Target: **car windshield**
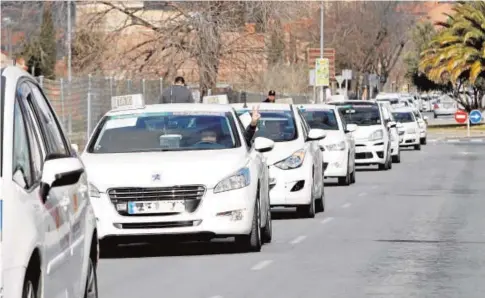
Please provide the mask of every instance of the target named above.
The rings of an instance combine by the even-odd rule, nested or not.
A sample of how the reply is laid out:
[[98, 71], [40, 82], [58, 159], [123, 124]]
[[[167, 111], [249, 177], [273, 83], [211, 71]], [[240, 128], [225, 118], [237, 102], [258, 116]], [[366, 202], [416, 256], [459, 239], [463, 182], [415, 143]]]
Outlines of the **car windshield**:
[[394, 112], [393, 115], [396, 121], [397, 122], [404, 123], [408, 123], [416, 121], [414, 119], [413, 113], [409, 112]]
[[302, 114], [312, 130], [314, 128], [328, 130], [338, 130], [339, 128], [337, 119], [334, 110], [313, 110], [301, 109]]
[[[292, 111], [278, 110], [271, 111], [269, 110], [259, 110], [261, 117], [259, 121], [257, 130], [254, 137], [264, 137], [272, 140], [275, 142], [283, 142], [295, 140], [298, 136]], [[250, 111], [250, 110], [245, 109], [237, 111], [238, 116]]]
[[397, 104], [399, 103], [399, 99], [395, 98], [378, 98], [375, 100], [380, 101], [386, 101], [391, 103], [392, 104]]
[[213, 150], [240, 147], [240, 142], [232, 113], [226, 112], [164, 112], [162, 113], [147, 113], [124, 115], [109, 116], [104, 119], [101, 128], [96, 131], [88, 151], [92, 153], [119, 153], [165, 151]]
[[347, 124], [355, 124], [361, 126], [381, 125], [381, 119], [379, 107], [376, 105], [344, 105], [339, 107], [339, 109], [343, 115], [344, 119]]

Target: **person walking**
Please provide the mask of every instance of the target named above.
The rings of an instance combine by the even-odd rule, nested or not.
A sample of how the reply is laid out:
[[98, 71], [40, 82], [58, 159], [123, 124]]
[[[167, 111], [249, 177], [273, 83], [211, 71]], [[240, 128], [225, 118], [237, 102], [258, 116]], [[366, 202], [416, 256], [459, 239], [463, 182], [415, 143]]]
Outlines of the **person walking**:
[[275, 96], [276, 94], [274, 90], [270, 90], [267, 97], [263, 102], [274, 103], [275, 101]]
[[194, 98], [193, 100], [192, 92], [186, 87], [184, 78], [180, 76], [175, 78], [174, 84], [164, 90], [163, 91], [159, 101], [159, 103], [163, 104], [170, 103], [194, 103]]

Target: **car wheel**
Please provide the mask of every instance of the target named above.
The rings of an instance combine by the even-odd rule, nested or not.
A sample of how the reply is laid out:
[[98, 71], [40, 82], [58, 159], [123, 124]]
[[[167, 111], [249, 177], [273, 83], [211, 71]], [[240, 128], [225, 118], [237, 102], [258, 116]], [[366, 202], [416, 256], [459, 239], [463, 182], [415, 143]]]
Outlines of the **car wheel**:
[[256, 201], [252, 222], [251, 231], [249, 235], [242, 235], [236, 237], [236, 243], [242, 247], [246, 251], [255, 252], [259, 252], [262, 246], [261, 231], [261, 219], [259, 205], [259, 201]]
[[438, 115], [434, 113], [434, 119], [438, 118]]
[[90, 256], [89, 261], [87, 275], [85, 290], [84, 298], [98, 298], [98, 286], [97, 279], [96, 266], [94, 260]]
[[421, 145], [417, 144], [419, 145], [415, 145], [414, 148], [414, 149], [419, 151], [420, 149], [421, 151]]
[[117, 243], [111, 239], [101, 239], [103, 240], [99, 240], [100, 251], [100, 255], [104, 257], [108, 256], [116, 251], [118, 247]]
[[426, 145], [427, 143], [427, 138], [425, 137], [426, 138], [421, 138], [420, 141], [421, 146], [422, 145]]
[[22, 294], [22, 298], [36, 298], [40, 297], [40, 286], [37, 286], [37, 280], [39, 280], [39, 276], [35, 277], [34, 274], [29, 273], [28, 272], [24, 281], [23, 289]]
[[297, 207], [297, 213], [301, 216], [305, 218], [314, 218], [315, 216], [316, 205], [316, 201], [314, 197], [313, 196], [313, 190], [311, 193], [311, 201], [308, 205], [302, 206]]
[[355, 167], [352, 173], [351, 174], [351, 178], [350, 176], [351, 182], [352, 184], [356, 183], [356, 174]]
[[263, 237], [262, 239], [264, 243], [270, 243], [272, 240], [272, 226], [271, 211], [269, 207], [268, 210], [266, 220], [266, 224], [264, 228], [263, 227], [262, 236]]
[[399, 149], [398, 151], [398, 155], [394, 156], [392, 156], [392, 162], [395, 163], [400, 163], [401, 161], [401, 154]]
[[390, 163], [389, 161], [391, 160], [389, 156], [389, 154], [387, 158], [387, 159], [384, 164], [379, 164], [378, 169], [379, 167], [379, 171], [380, 170], [386, 171], [390, 169], [390, 164], [392, 164], [392, 162]]
[[347, 167], [347, 172], [345, 177], [339, 177], [338, 179], [338, 183], [339, 185], [343, 185], [347, 186], [351, 184], [351, 174], [349, 168], [349, 163]]

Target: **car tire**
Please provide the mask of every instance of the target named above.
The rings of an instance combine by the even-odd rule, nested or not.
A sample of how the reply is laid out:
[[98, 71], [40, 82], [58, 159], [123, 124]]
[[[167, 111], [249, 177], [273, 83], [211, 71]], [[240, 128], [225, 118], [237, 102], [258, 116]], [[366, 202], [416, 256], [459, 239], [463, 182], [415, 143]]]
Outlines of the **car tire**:
[[415, 144], [414, 149], [418, 151], [421, 150], [421, 145], [419, 144], [417, 145], [416, 146]]
[[399, 149], [398, 154], [399, 155], [393, 156], [392, 157], [392, 162], [395, 163], [400, 163], [401, 161], [401, 153]]
[[95, 262], [90, 256], [89, 261], [87, 275], [86, 281], [84, 298], [98, 298], [98, 287], [97, 272]]
[[301, 217], [308, 218], [314, 218], [316, 213], [315, 211], [316, 209], [316, 201], [314, 197], [313, 196], [313, 191], [311, 195], [312, 196], [311, 201], [308, 205], [301, 206], [297, 207], [297, 212]]
[[347, 166], [347, 172], [345, 177], [338, 177], [338, 184], [341, 185], [347, 186], [351, 184], [351, 174], [349, 168], [349, 163]]
[[271, 211], [269, 207], [268, 209], [268, 213], [266, 219], [266, 224], [262, 232], [262, 239], [263, 243], [271, 243], [272, 239], [272, 224]]
[[437, 119], [438, 117], [438, 115], [434, 113], [434, 119]]
[[114, 253], [117, 249], [118, 248], [118, 244], [114, 241], [111, 239], [101, 239], [103, 240], [99, 240], [100, 254], [103, 257], [109, 256]]
[[422, 145], [426, 145], [427, 143], [427, 138], [425, 137], [426, 138], [421, 138], [420, 141], [421, 146]]
[[388, 156], [386, 162], [383, 164], [379, 164], [378, 169], [379, 167], [379, 171], [380, 170], [386, 171], [391, 169], [392, 165], [392, 161], [390, 157], [389, 156], [391, 155], [386, 155]]
[[261, 219], [259, 207], [259, 201], [256, 201], [254, 209], [253, 217], [252, 222], [251, 231], [249, 235], [241, 235], [235, 237], [236, 243], [245, 251], [253, 252], [257, 252], [261, 251], [262, 243], [261, 230], [260, 223]]
[[356, 172], [355, 167], [352, 173], [351, 174], [351, 178], [350, 176], [351, 181], [351, 185], [352, 184], [356, 183]]
[[41, 296], [41, 288], [42, 290], [41, 282], [41, 278], [40, 273], [36, 273], [36, 271], [29, 267], [26, 272], [26, 274], [23, 286], [22, 294], [22, 298], [40, 298]]

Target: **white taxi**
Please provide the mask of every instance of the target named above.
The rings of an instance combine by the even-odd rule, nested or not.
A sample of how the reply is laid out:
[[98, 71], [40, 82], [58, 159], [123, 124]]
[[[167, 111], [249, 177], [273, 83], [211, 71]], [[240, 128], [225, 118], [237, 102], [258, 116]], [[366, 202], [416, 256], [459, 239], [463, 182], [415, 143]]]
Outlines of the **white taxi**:
[[94, 213], [89, 202], [87, 180], [84, 166], [69, 143], [49, 102], [36, 80], [20, 68], [13, 66], [1, 69], [1, 93], [0, 116], [1, 125], [0, 170], [0, 297], [12, 298], [29, 297], [61, 298], [68, 297], [98, 297], [96, 270], [98, 262], [98, 243]]
[[246, 108], [241, 104], [233, 105], [241, 117], [255, 106], [259, 106], [260, 119], [256, 136], [268, 138], [275, 142], [275, 148], [270, 152], [264, 153], [270, 169], [270, 198], [272, 207], [297, 207], [297, 212], [303, 216], [310, 218], [314, 217], [316, 212], [324, 211], [325, 203], [324, 192], [323, 161], [320, 147], [318, 141], [324, 139], [326, 134], [324, 130], [310, 128], [297, 108], [291, 104], [265, 103], [252, 103]]
[[414, 114], [414, 108], [397, 108], [393, 110], [393, 115], [396, 121], [402, 124], [405, 130], [402, 140], [400, 144], [401, 147], [406, 147], [413, 146], [415, 150], [421, 150], [421, 145], [420, 140], [421, 134], [419, 125], [417, 120]]
[[348, 124], [354, 124], [358, 125], [357, 130], [353, 133], [356, 144], [356, 165], [378, 165], [380, 170], [388, 170], [392, 168], [391, 147], [391, 135], [390, 130], [397, 124], [384, 117], [381, 105], [374, 101], [349, 100], [342, 102], [329, 102], [333, 105], [336, 105], [341, 112], [344, 120]]
[[401, 155], [400, 144], [402, 137], [403, 131], [400, 131], [403, 125], [397, 124], [396, 122], [392, 114], [393, 108], [390, 102], [386, 101], [376, 101], [381, 105], [384, 118], [385, 121], [395, 123], [396, 125], [389, 129], [391, 140], [391, 154], [393, 163], [401, 163]]
[[427, 124], [428, 118], [427, 116], [423, 116], [419, 110], [418, 109], [414, 109], [413, 111], [418, 123], [420, 132], [420, 144], [422, 145], [426, 145], [427, 143]]
[[324, 170], [324, 174], [325, 178], [338, 178], [338, 183], [342, 185], [349, 185], [355, 182], [356, 178], [355, 157], [355, 141], [352, 134], [357, 129], [357, 125], [353, 124], [346, 124], [343, 120], [337, 108], [334, 106], [322, 104], [307, 104], [297, 106], [308, 124], [312, 129], [316, 128], [326, 130], [326, 137], [322, 140], [319, 143], [323, 150]]
[[248, 251], [260, 251], [263, 242], [270, 242], [272, 237], [271, 215], [269, 202], [268, 169], [261, 153], [272, 150], [274, 142], [265, 138], [255, 138], [253, 146], [231, 105], [213, 104], [177, 104], [145, 105], [125, 97], [126, 106], [112, 110], [101, 119], [82, 154], [89, 176], [91, 200], [98, 220], [99, 236], [103, 248], [108, 251], [121, 243], [150, 241], [159, 236], [171, 236], [182, 240], [222, 238], [235, 237], [237, 244]]

